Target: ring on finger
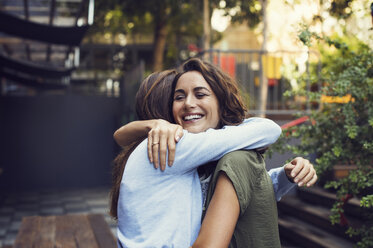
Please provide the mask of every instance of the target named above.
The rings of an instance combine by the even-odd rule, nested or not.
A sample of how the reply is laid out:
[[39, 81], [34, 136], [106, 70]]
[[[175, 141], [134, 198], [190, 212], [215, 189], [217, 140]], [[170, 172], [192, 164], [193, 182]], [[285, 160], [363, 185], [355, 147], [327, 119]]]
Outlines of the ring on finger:
[[151, 144], [154, 145], [152, 146], [157, 145], [159, 144], [159, 142], [155, 142]]

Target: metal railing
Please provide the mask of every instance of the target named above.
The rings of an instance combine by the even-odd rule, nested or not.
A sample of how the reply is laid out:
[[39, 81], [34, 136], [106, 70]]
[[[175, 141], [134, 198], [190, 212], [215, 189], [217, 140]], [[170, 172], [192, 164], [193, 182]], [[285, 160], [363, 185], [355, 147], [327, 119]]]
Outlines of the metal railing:
[[[294, 105], [303, 104], [302, 111], [306, 112], [310, 110], [310, 105], [306, 99], [286, 98], [283, 95], [285, 91], [298, 87], [302, 87], [311, 90], [309, 63], [310, 60], [317, 64], [317, 75], [319, 75], [321, 65], [319, 57], [317, 53], [313, 51], [281, 51], [271, 52], [260, 50], [237, 50], [239, 49], [223, 50], [211, 49], [201, 53], [197, 56], [219, 66], [226, 72], [236, 79], [241, 89], [250, 113], [254, 115], [279, 114], [293, 114], [299, 112], [299, 109], [294, 108]], [[303, 75], [303, 81], [299, 82], [300, 75]], [[268, 92], [261, 96], [263, 90]], [[297, 100], [302, 103], [297, 104]]]

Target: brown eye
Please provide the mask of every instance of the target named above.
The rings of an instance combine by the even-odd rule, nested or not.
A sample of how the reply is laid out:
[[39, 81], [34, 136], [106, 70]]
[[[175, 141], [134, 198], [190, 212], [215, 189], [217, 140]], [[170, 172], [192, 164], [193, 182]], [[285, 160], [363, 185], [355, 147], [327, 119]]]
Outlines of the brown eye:
[[196, 97], [199, 99], [200, 99], [207, 95], [207, 94], [199, 92], [200, 93], [196, 93]]
[[184, 99], [184, 95], [178, 94], [180, 95], [175, 95], [174, 97], [174, 101], [178, 101]]

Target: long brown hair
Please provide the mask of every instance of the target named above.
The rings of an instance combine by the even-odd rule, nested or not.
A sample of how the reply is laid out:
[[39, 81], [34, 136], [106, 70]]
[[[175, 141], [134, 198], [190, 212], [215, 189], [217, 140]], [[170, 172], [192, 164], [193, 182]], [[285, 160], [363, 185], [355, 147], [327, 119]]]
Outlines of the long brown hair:
[[[219, 116], [220, 120], [219, 124], [219, 128], [225, 125], [235, 125], [239, 124], [244, 120], [245, 116], [246, 108], [244, 103], [240, 95], [236, 81], [218, 67], [208, 62], [201, 60], [197, 58], [192, 58], [184, 63], [180, 71], [175, 78], [172, 84], [172, 93], [175, 91], [176, 85], [179, 78], [185, 73], [191, 71], [196, 71], [200, 72], [211, 88], [215, 94], [218, 100], [219, 104]], [[171, 97], [169, 104], [170, 110], [172, 114], [172, 104], [173, 100]]]
[[[176, 70], [167, 70], [165, 71], [153, 73], [143, 80], [136, 95], [136, 112], [139, 120], [162, 119], [172, 122], [171, 114], [169, 111], [168, 101], [165, 99], [170, 99], [172, 95], [171, 86], [174, 78], [176, 74]], [[114, 219], [118, 219], [117, 212], [118, 201], [120, 190], [120, 186], [126, 162], [132, 152], [143, 140], [142, 139], [124, 148], [113, 161], [112, 178], [112, 186], [110, 196], [110, 214]]]

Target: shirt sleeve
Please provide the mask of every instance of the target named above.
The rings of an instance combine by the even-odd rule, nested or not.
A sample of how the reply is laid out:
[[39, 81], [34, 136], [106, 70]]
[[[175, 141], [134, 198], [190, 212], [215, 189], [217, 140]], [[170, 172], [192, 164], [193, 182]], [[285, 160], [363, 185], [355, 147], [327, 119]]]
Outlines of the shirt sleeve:
[[276, 200], [279, 201], [281, 200], [282, 196], [286, 195], [288, 192], [296, 186], [296, 184], [289, 181], [287, 177], [285, 172], [284, 167], [280, 167], [269, 170], [268, 173], [272, 181]]
[[226, 126], [221, 129], [212, 129], [196, 134], [185, 131], [183, 136], [176, 146], [175, 161], [173, 166], [166, 169], [165, 173], [177, 173], [190, 171], [201, 165], [211, 161], [218, 160], [223, 156], [228, 153], [235, 150], [244, 149], [248, 150], [257, 148], [267, 146], [275, 142], [281, 134], [281, 129], [274, 121], [264, 118], [248, 118], [240, 126]]

